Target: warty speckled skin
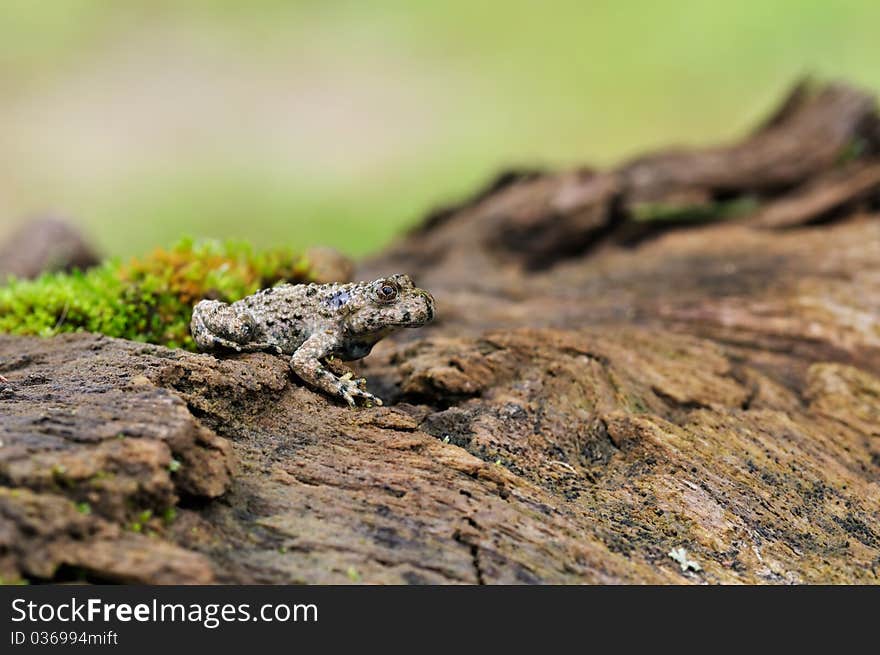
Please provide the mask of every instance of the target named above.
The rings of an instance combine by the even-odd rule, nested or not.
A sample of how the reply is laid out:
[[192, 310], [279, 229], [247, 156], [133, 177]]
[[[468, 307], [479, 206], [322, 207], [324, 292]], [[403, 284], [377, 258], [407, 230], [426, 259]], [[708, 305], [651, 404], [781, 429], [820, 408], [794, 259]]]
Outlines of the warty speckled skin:
[[430, 293], [415, 286], [408, 276], [399, 274], [369, 282], [342, 284], [285, 284], [265, 289], [231, 304], [213, 300], [201, 300], [194, 308], [190, 329], [196, 344], [202, 349], [226, 348], [241, 352], [269, 351], [290, 356], [290, 367], [306, 383], [331, 395], [340, 397], [353, 407], [356, 399], [381, 405], [382, 401], [361, 388], [349, 374], [337, 378], [321, 361], [332, 356], [346, 361], [366, 357], [377, 342], [398, 328], [423, 326], [434, 318], [434, 300]]

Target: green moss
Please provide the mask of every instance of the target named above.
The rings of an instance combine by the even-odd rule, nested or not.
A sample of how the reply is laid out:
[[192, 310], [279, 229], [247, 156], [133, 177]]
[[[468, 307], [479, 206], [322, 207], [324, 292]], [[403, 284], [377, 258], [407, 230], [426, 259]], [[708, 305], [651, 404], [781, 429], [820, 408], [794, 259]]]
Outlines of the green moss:
[[631, 208], [632, 220], [639, 223], [648, 222], [697, 223], [725, 220], [750, 213], [756, 211], [759, 206], [758, 200], [751, 196], [742, 196], [728, 200], [691, 205], [656, 203], [640, 203]]
[[842, 166], [862, 156], [868, 148], [868, 144], [864, 138], [856, 137], [849, 142], [842, 150], [839, 154], [837, 160], [837, 165]]
[[58, 464], [52, 466], [50, 473], [51, 473], [52, 482], [60, 488], [71, 488], [74, 486], [74, 482], [67, 475], [67, 470], [65, 466]]
[[646, 406], [641, 398], [634, 396], [629, 396], [625, 399], [628, 401], [628, 408], [631, 413], [636, 414], [641, 414], [645, 413], [649, 411], [647, 406]]
[[107, 471], [100, 470], [89, 478], [88, 481], [89, 486], [94, 489], [102, 489], [106, 487], [108, 482], [109, 481], [116, 477], [116, 473]]
[[0, 332], [16, 334], [50, 336], [65, 332], [86, 331], [173, 347], [195, 348], [189, 330], [192, 306], [201, 298], [213, 298], [230, 302], [282, 281], [305, 282], [311, 279], [309, 264], [305, 258], [285, 249], [256, 252], [246, 243], [207, 241], [198, 243], [186, 238], [170, 249], [158, 249], [149, 255], [123, 263], [112, 261], [84, 272], [46, 274], [33, 281], [12, 280], [0, 288]]
[[29, 581], [23, 578], [16, 577], [6, 578], [0, 575], [0, 586], [9, 586], [14, 585], [19, 586], [30, 585]]

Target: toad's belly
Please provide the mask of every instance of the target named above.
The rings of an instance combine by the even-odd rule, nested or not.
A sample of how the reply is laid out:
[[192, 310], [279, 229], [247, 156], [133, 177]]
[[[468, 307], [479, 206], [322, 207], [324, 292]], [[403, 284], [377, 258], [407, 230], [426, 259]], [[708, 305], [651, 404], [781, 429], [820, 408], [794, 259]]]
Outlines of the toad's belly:
[[350, 361], [363, 358], [370, 354], [375, 342], [361, 341], [350, 341], [340, 347], [334, 349], [333, 354], [345, 361]]

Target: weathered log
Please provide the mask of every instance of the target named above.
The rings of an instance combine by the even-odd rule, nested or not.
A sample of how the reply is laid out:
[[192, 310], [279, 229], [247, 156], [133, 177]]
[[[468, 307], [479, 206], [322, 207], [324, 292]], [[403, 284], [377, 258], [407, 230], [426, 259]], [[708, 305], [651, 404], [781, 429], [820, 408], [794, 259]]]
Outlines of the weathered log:
[[859, 203], [863, 204], [865, 209], [880, 205], [880, 159], [856, 161], [825, 173], [818, 175], [789, 196], [783, 196], [767, 204], [747, 220], [757, 226], [771, 228], [783, 228], [801, 225], [833, 217], [833, 213], [841, 210], [851, 212], [857, 208]]
[[[375, 259], [361, 263], [357, 278], [405, 270], [433, 292], [439, 307], [434, 325], [382, 342], [358, 368], [387, 407], [351, 410], [297, 383], [284, 360], [269, 354], [198, 355], [84, 334], [51, 339], [0, 337], [0, 485], [0, 576], [42, 580], [77, 575], [93, 580], [260, 582], [523, 583], [544, 582], [877, 583], [880, 564], [880, 231], [873, 145], [839, 161], [839, 149], [877, 115], [859, 92], [836, 88], [802, 91], [740, 147], [645, 160], [660, 166], [658, 191], [706, 190], [710, 204], [731, 187], [716, 171], [740, 171], [742, 196], [757, 194], [758, 209], [738, 220], [654, 227], [633, 240], [629, 173], [581, 171], [511, 176], [459, 209], [439, 215]], [[770, 152], [793, 124], [800, 142], [819, 149], [798, 162]], [[683, 176], [680, 166], [728, 157], [731, 166]], [[760, 178], [749, 148], [768, 166], [782, 166], [773, 182]]]
[[[871, 207], [880, 204], [880, 192], [871, 171], [870, 159], [880, 157], [880, 115], [872, 95], [842, 84], [822, 86], [800, 83], [773, 116], [739, 144], [695, 149], [673, 149], [641, 157], [605, 173], [585, 168], [555, 173], [528, 171], [506, 173], [467, 202], [435, 213], [390, 254], [404, 268], [431, 266], [439, 260], [454, 259], [461, 277], [497, 277], [499, 265], [517, 264], [533, 269], [547, 268], [566, 258], [577, 257], [608, 242], [630, 244], [670, 229], [719, 220], [735, 213], [750, 221], [752, 213], [765, 210], [763, 217], [753, 219], [769, 227], [811, 222], [841, 207], [851, 207], [854, 200], [866, 200]], [[858, 181], [849, 180], [848, 161], [857, 172]]]
[[669, 195], [683, 191], [701, 191], [715, 196], [737, 194], [744, 191], [771, 192], [788, 189], [817, 174], [834, 166], [846, 152], [868, 138], [877, 121], [876, 102], [872, 95], [842, 84], [835, 84], [812, 89], [799, 85], [772, 119], [742, 142], [729, 146], [667, 152], [637, 159], [623, 168], [629, 202], [661, 201]]

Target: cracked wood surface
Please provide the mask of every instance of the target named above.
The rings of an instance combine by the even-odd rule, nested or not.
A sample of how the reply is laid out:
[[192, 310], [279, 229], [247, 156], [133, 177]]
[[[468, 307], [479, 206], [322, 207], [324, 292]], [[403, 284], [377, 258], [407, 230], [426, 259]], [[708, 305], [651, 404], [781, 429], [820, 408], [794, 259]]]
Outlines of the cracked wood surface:
[[[0, 337], [0, 536], [0, 574], [5, 579], [164, 582], [637, 583], [876, 583], [880, 559], [880, 184], [875, 171], [880, 149], [875, 104], [853, 88], [797, 88], [777, 114], [739, 145], [650, 156], [615, 171], [517, 172], [502, 177], [469, 203], [435, 215], [376, 259], [361, 263], [357, 278], [405, 270], [436, 296], [439, 316], [433, 325], [382, 342], [357, 368], [389, 406], [352, 411], [292, 381], [285, 360], [265, 353], [212, 357], [83, 334], [51, 339]], [[758, 198], [755, 208], [729, 221], [639, 223], [631, 209], [648, 198], [682, 206], [718, 205], [736, 196]], [[668, 554], [681, 548], [700, 570], [684, 569]], [[769, 179], [760, 167], [781, 168]]]

